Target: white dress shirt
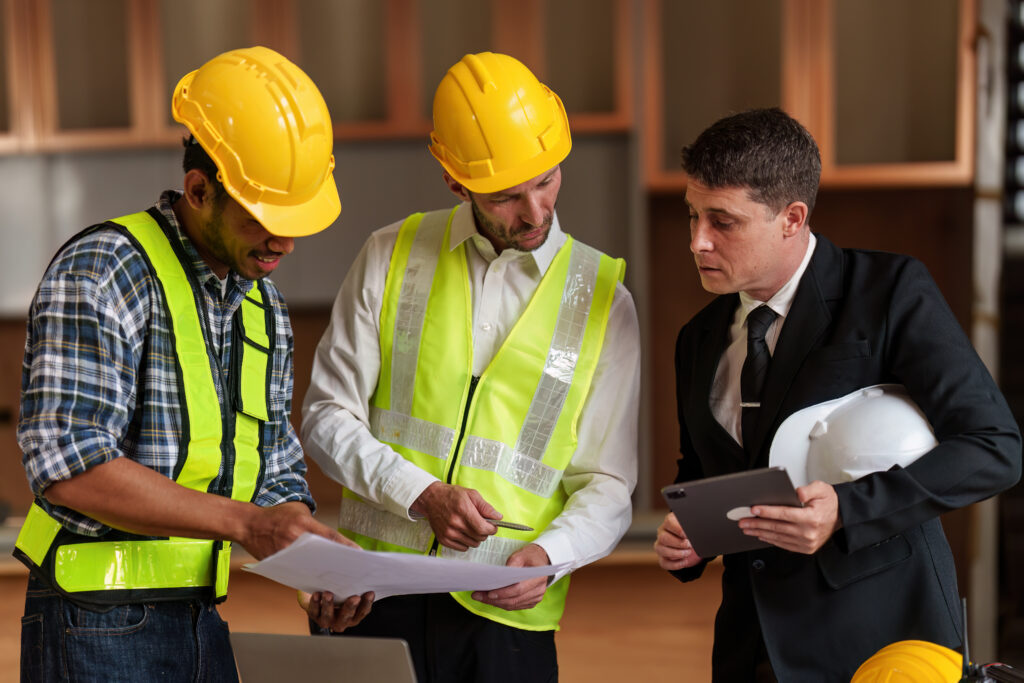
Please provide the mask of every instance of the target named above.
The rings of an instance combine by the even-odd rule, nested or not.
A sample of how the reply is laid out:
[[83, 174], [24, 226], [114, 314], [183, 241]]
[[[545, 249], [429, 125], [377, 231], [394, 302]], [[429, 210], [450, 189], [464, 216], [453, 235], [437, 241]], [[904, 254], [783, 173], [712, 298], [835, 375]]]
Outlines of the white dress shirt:
[[[368, 428], [369, 400], [376, 387], [380, 366], [379, 322], [386, 277], [401, 221], [372, 233], [352, 266], [339, 291], [328, 327], [316, 350], [310, 387], [305, 396], [301, 435], [306, 452], [330, 477], [381, 508], [408, 519], [410, 506], [428, 485], [438, 480], [374, 438]], [[632, 297], [623, 285], [617, 285], [602, 350], [578, 425], [578, 447], [561, 480], [569, 496], [564, 510], [534, 542], [546, 551], [552, 563], [571, 562], [570, 571], [610, 553], [631, 523], [631, 496], [637, 477], [636, 451], [640, 371], [639, 323]], [[489, 241], [477, 232], [469, 203], [460, 205], [452, 221], [450, 250], [465, 242], [473, 309], [473, 374], [479, 376], [490, 362], [529, 301], [566, 237], [555, 217], [547, 242], [531, 253], [506, 248], [499, 256]], [[501, 512], [501, 502], [488, 500]]]
[[792, 304], [799, 283], [815, 249], [816, 239], [812, 232], [802, 262], [791, 278], [766, 302], [758, 301], [743, 291], [739, 293], [740, 302], [729, 330], [729, 343], [720, 360], [713, 383], [709, 403], [715, 419], [742, 445], [740, 375], [746, 357], [747, 343], [746, 321], [750, 312], [762, 305], [767, 305], [778, 315], [767, 331], [765, 338], [769, 351], [773, 355], [781, 330]]

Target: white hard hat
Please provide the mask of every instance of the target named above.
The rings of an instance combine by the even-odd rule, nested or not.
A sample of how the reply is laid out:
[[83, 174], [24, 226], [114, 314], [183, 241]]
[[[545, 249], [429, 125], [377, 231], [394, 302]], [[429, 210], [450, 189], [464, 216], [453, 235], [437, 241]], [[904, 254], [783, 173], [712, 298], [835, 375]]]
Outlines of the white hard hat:
[[894, 384], [883, 384], [860, 389], [840, 398], [805, 408], [789, 416], [777, 430], [769, 452], [769, 465], [786, 467], [795, 486], [803, 486], [812, 481], [819, 480], [834, 484], [852, 481], [872, 472], [887, 470], [894, 465], [906, 466], [937, 445], [934, 433], [921, 410], [911, 399], [903, 386]]

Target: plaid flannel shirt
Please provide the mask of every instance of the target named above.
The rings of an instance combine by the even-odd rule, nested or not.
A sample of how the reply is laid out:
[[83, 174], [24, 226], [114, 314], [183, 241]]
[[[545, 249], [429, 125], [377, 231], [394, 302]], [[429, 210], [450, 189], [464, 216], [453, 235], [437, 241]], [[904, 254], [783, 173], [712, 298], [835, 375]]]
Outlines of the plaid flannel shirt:
[[[122, 233], [112, 229], [99, 229], [70, 243], [55, 258], [44, 275], [30, 309], [23, 366], [21, 408], [17, 433], [29, 484], [38, 501], [70, 530], [87, 536], [104, 534], [108, 527], [73, 510], [48, 504], [42, 496], [47, 487], [121, 456], [173, 478], [180, 451], [182, 408], [179, 404], [174, 345], [161, 290], [142, 255]], [[278, 289], [268, 282], [268, 301], [276, 314], [276, 352], [273, 357], [268, 420], [262, 431], [264, 475], [254, 503], [263, 506], [299, 500], [314, 508], [306, 482], [301, 446], [290, 422], [293, 340], [286, 307]], [[220, 372], [226, 377], [230, 366], [232, 316], [253, 282], [230, 272], [226, 292], [182, 230], [171, 208], [179, 193], [166, 190], [156, 205], [180, 240], [202, 290]], [[216, 490], [220, 476], [210, 488]]]

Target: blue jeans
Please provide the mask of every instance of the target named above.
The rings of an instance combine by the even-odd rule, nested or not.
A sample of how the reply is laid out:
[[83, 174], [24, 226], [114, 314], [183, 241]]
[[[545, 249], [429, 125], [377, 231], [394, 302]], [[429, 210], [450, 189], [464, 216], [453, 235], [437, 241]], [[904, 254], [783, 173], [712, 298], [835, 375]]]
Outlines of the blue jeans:
[[64, 598], [30, 575], [26, 597], [25, 615], [22, 620], [21, 655], [21, 683], [62, 681], [114, 683], [118, 682], [163, 681], [237, 683], [238, 679], [226, 623], [221, 618], [213, 604], [198, 599], [117, 606], [103, 612], [87, 609]]

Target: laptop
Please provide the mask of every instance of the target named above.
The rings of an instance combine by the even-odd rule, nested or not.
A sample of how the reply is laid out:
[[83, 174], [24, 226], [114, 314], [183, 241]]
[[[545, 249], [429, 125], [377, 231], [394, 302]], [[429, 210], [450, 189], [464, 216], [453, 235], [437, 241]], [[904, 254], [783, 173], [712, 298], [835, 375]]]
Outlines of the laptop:
[[348, 636], [342, 637], [235, 632], [231, 632], [230, 636], [241, 683], [278, 683], [294, 680], [297, 672], [302, 672], [302, 680], [342, 680], [348, 683], [417, 683], [408, 644], [403, 639]]
[[786, 470], [780, 466], [745, 471], [665, 486], [662, 493], [690, 541], [698, 556], [708, 559], [721, 555], [765, 547], [769, 545], [742, 532], [737, 523], [741, 518], [751, 516], [750, 508], [755, 505], [775, 505], [802, 506]]

